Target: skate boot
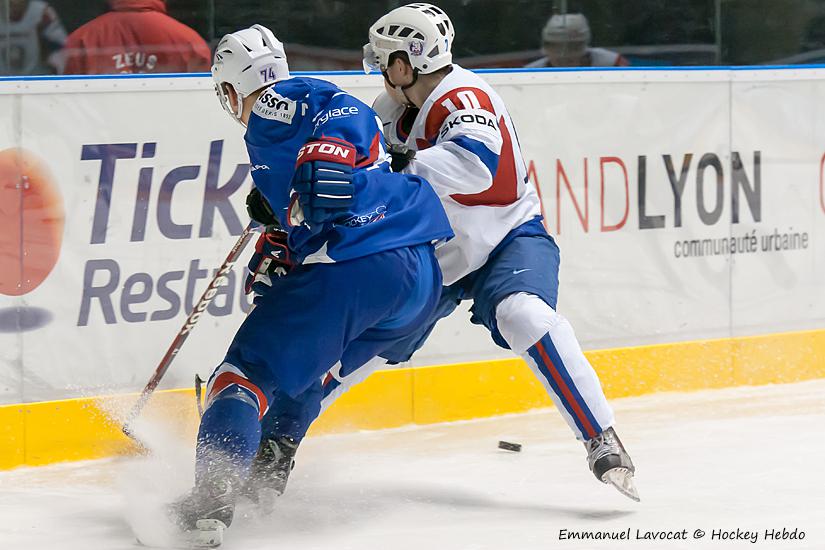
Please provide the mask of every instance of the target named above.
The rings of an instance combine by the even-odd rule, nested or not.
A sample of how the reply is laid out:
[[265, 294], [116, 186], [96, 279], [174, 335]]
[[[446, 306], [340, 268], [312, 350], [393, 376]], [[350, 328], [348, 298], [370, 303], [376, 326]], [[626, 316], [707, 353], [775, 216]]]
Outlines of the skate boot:
[[610, 427], [601, 434], [583, 443], [588, 453], [588, 462], [590, 469], [599, 480], [607, 484], [613, 485], [619, 492], [636, 501], [640, 499], [633, 480], [635, 468], [628, 454], [624, 448], [614, 429]]
[[294, 457], [300, 442], [288, 436], [282, 436], [275, 438], [266, 438], [262, 440], [256, 456], [253, 461], [247, 481], [244, 487], [243, 494], [266, 509], [271, 510], [277, 497], [283, 494], [290, 474], [295, 464]]
[[225, 477], [217, 480], [199, 484], [187, 495], [169, 506], [169, 512], [173, 521], [184, 534], [189, 545], [196, 548], [213, 548], [221, 545], [223, 540], [223, 531], [231, 525], [234, 513], [235, 503], [233, 488], [237, 483], [233, 478]]

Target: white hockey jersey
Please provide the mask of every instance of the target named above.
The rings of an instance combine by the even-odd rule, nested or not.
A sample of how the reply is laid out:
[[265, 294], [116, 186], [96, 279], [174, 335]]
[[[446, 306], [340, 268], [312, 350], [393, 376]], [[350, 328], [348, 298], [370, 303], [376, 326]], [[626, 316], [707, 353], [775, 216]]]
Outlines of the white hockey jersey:
[[0, 53], [0, 75], [24, 75], [48, 73], [53, 71], [43, 63], [42, 42], [47, 41], [53, 47], [62, 47], [66, 42], [67, 34], [54, 9], [44, 0], [31, 0], [19, 20], [12, 20], [5, 17], [2, 9], [0, 9], [0, 44], [5, 51]]
[[539, 198], [534, 186], [528, 179], [513, 123], [501, 98], [481, 77], [455, 64], [453, 69], [439, 84], [427, 99], [418, 113], [408, 134], [404, 130], [405, 123], [414, 112], [397, 103], [385, 92], [376, 99], [374, 108], [382, 120], [386, 139], [393, 143], [403, 143], [417, 151], [415, 157], [403, 171], [426, 178], [439, 196], [456, 236], [436, 250], [445, 285], [451, 284], [484, 265], [492, 251], [511, 230], [541, 214]]
[[[631, 65], [625, 57], [618, 53], [613, 51], [601, 48], [587, 48], [586, 57], [588, 61], [581, 66], [592, 67], [621, 67]], [[526, 68], [538, 68], [553, 67], [548, 57], [543, 57], [524, 66]]]

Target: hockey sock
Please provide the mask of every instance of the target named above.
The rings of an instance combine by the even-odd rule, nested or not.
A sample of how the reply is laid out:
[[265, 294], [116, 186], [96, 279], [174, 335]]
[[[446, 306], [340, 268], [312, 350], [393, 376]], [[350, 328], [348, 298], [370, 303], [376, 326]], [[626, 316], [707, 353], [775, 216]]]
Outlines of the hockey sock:
[[323, 393], [322, 383], [318, 381], [305, 392], [293, 398], [284, 392], [275, 392], [269, 399], [269, 409], [262, 421], [262, 438], [276, 439], [280, 437], [288, 437], [296, 441], [302, 440], [312, 423], [320, 413], [320, 403]]
[[261, 429], [258, 410], [248, 402], [230, 397], [219, 397], [212, 402], [206, 410], [201, 420], [198, 436], [196, 455], [196, 479], [198, 483], [216, 476], [228, 476], [245, 478], [259, 445], [261, 437]]
[[[527, 350], [528, 364], [532, 359], [532, 364], [551, 387], [557, 399], [557, 405], [569, 415], [584, 440], [588, 440], [603, 432], [603, 428], [598, 422], [579, 389], [579, 382], [588, 383], [590, 374], [587, 369], [569, 370], [558, 351], [549, 332]], [[585, 378], [580, 381], [576, 378]]]
[[589, 440], [613, 424], [613, 413], [604, 395], [598, 377], [583, 353], [570, 323], [540, 298], [527, 293], [517, 293], [507, 297], [497, 306], [496, 315], [499, 330], [513, 351], [521, 355], [543, 385], [566, 421], [578, 439]]

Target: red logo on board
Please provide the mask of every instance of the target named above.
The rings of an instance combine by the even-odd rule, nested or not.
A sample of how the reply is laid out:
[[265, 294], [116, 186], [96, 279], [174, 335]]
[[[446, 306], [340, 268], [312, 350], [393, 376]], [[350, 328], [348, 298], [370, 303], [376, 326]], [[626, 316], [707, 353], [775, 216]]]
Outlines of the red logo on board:
[[65, 216], [63, 201], [54, 178], [45, 162], [31, 152], [18, 148], [0, 150], [0, 295], [13, 296], [22, 296], [36, 289], [50, 274], [59, 258], [63, 235]]

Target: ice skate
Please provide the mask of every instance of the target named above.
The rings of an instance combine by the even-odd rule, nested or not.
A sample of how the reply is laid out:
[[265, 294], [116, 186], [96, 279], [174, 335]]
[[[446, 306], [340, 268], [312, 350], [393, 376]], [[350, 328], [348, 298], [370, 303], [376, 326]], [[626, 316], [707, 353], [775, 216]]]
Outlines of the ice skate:
[[298, 449], [299, 442], [287, 436], [263, 439], [251, 467], [250, 473], [243, 489], [243, 494], [266, 509], [271, 509], [274, 505], [274, 499], [283, 494], [290, 474], [295, 464], [294, 457]]
[[203, 483], [195, 487], [192, 492], [169, 506], [169, 512], [172, 520], [184, 535], [185, 542], [192, 548], [214, 548], [220, 546], [223, 541], [223, 532], [231, 523], [233, 518], [235, 505], [231, 479], [225, 478], [207, 483]]
[[635, 468], [630, 457], [624, 448], [614, 429], [612, 427], [584, 443], [588, 453], [588, 462], [590, 469], [599, 480], [607, 484], [611, 484], [624, 495], [638, 502], [640, 499], [633, 480]]

